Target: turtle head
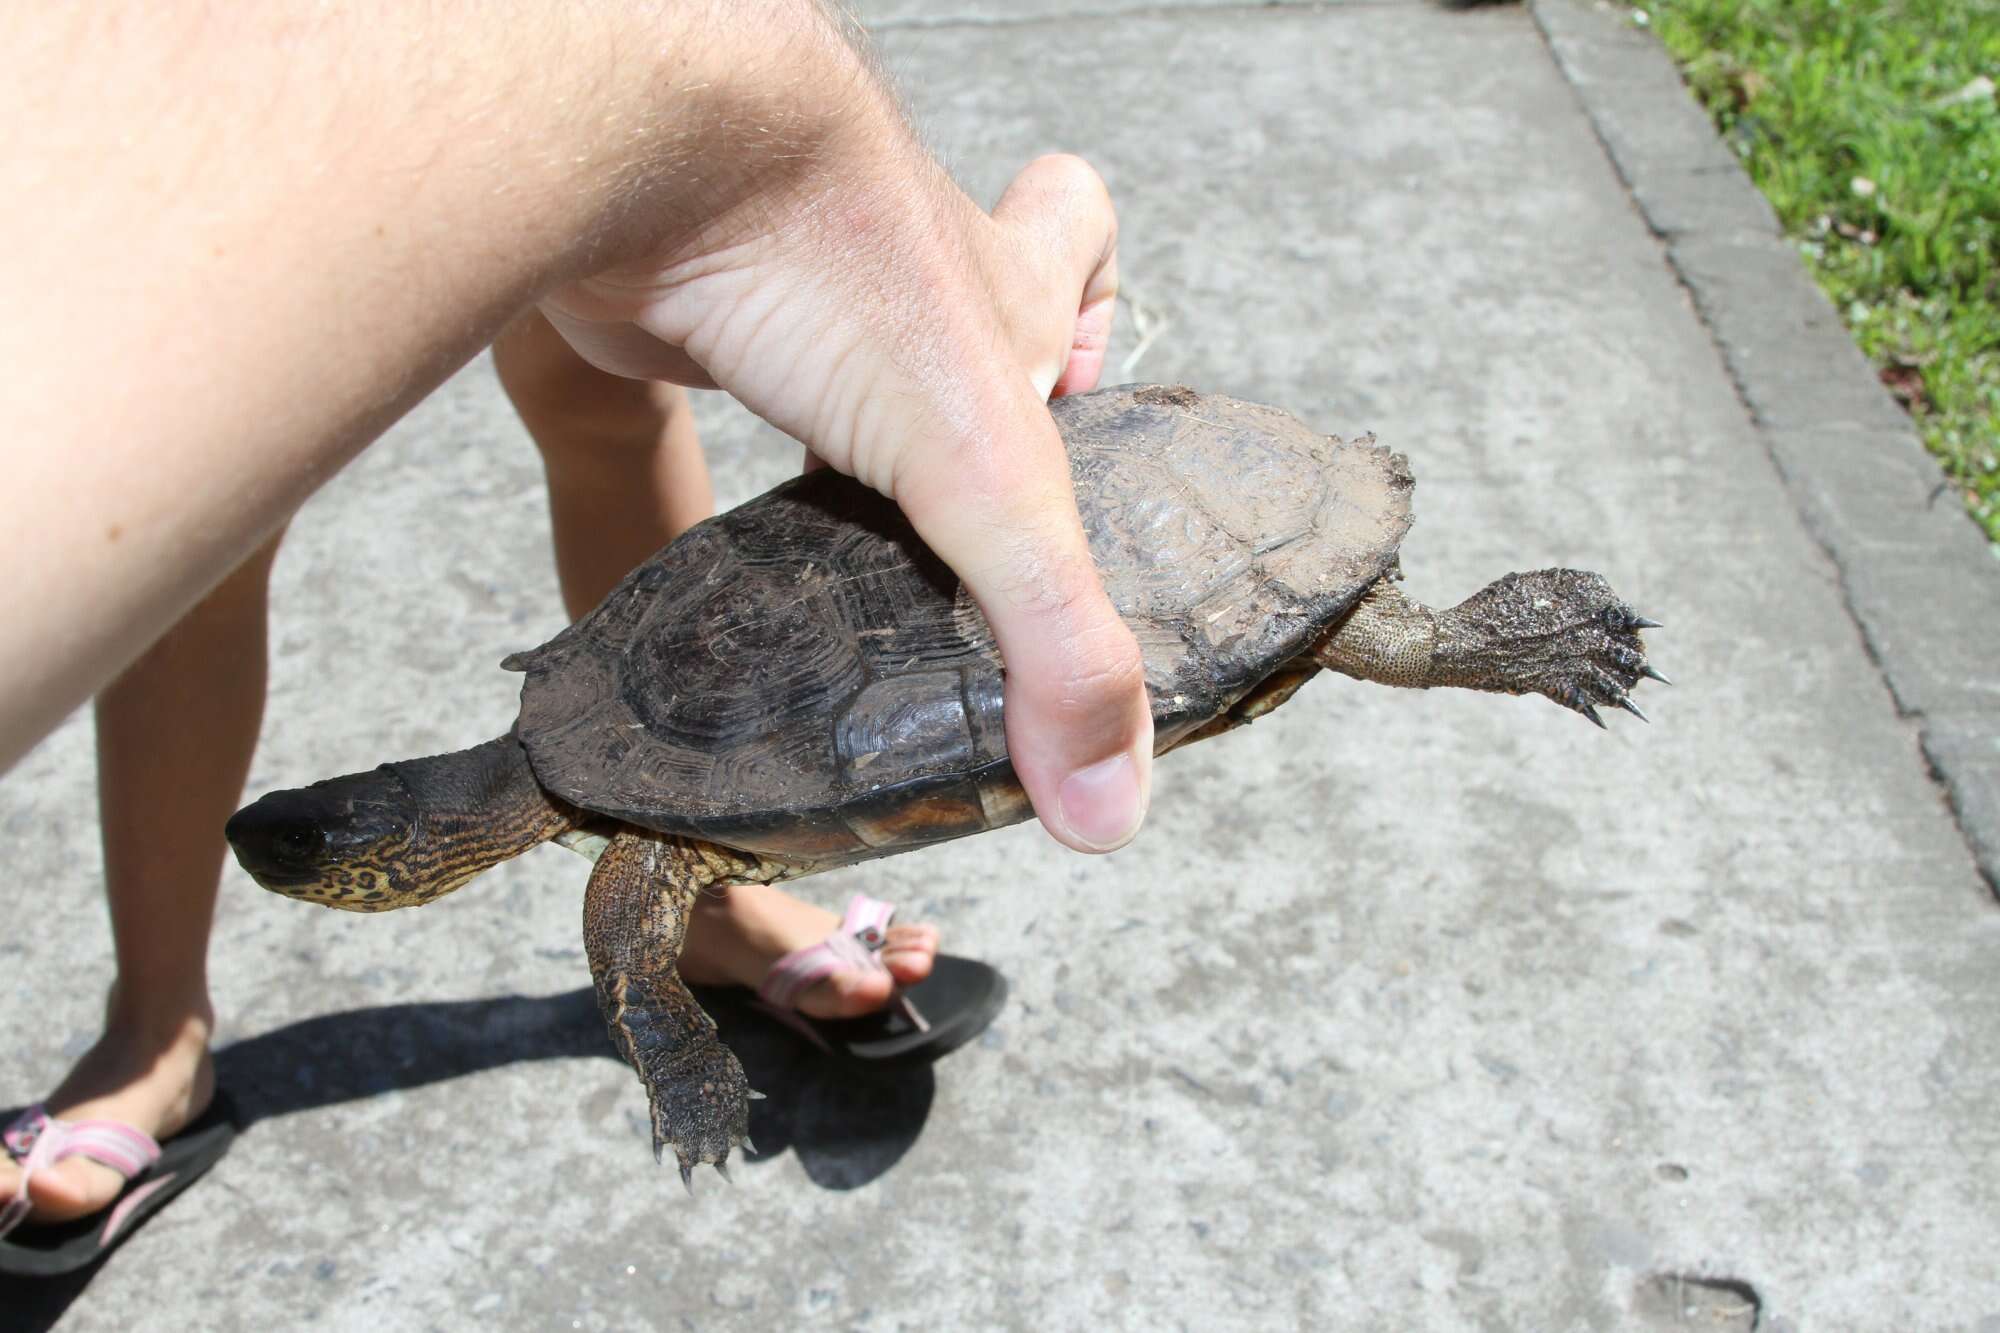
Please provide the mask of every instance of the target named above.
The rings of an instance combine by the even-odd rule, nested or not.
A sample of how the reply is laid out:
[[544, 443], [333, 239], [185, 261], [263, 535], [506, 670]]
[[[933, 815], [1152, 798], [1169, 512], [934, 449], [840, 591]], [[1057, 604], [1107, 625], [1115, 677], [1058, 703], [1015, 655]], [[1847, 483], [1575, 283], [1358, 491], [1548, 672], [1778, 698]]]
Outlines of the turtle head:
[[518, 738], [511, 733], [470, 749], [383, 765], [373, 770], [270, 793], [233, 815], [224, 832], [241, 866], [266, 889], [345, 910], [373, 912], [426, 903], [463, 885], [477, 874], [573, 827], [575, 812], [542, 792]]
[[443, 891], [410, 873], [420, 859], [421, 806], [391, 765], [371, 771], [327, 780], [306, 787], [272, 792], [238, 811], [225, 825], [225, 834], [240, 864], [260, 885], [285, 895], [348, 910], [377, 911], [423, 902]]

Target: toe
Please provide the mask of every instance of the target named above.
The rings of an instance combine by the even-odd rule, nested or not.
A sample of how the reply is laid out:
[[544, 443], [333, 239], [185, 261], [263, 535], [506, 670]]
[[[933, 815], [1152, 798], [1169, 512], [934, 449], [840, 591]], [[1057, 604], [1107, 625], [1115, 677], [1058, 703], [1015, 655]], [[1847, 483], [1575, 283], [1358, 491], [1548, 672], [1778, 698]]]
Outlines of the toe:
[[82, 1158], [72, 1158], [38, 1171], [28, 1185], [33, 1206], [30, 1218], [35, 1222], [56, 1223], [90, 1215], [110, 1205], [124, 1187], [124, 1178], [110, 1168]]
[[879, 957], [899, 985], [911, 985], [926, 979], [933, 969], [939, 943], [939, 934], [935, 926], [926, 925], [892, 926]]
[[888, 1003], [895, 982], [889, 973], [855, 968], [836, 973], [813, 987], [799, 998], [797, 1006], [801, 1012], [816, 1018], [842, 1018], [857, 1017], [881, 1008]]

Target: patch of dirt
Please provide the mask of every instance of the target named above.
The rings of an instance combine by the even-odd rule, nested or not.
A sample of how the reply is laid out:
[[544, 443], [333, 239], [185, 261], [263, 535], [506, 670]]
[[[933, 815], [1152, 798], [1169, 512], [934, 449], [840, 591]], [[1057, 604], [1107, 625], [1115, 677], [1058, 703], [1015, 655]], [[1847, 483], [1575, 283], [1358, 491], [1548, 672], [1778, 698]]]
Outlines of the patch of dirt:
[[1880, 368], [1878, 378], [1905, 410], [1915, 415], [1929, 411], [1931, 407], [1920, 366], [1899, 362]]
[[1134, 400], [1140, 404], [1191, 408], [1199, 404], [1200, 396], [1196, 391], [1185, 386], [1148, 386], [1135, 391]]

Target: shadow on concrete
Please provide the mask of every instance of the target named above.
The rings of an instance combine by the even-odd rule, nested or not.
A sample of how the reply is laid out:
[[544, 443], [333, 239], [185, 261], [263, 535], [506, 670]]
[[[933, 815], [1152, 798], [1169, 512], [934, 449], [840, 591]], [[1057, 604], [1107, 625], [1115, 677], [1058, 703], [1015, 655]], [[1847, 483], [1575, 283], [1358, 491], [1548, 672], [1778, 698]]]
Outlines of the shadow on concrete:
[[[527, 1060], [617, 1055], [608, 1040], [590, 987], [553, 995], [379, 1006], [314, 1017], [228, 1046], [216, 1053], [218, 1080], [236, 1099], [246, 1140], [258, 1121], [430, 1084]], [[764, 1100], [752, 1103], [750, 1164], [762, 1163], [790, 1149], [814, 1184], [829, 1190], [853, 1189], [882, 1175], [915, 1143], [935, 1097], [935, 1076], [929, 1065], [874, 1073], [829, 1058], [749, 1003], [745, 992], [697, 989], [697, 995]], [[60, 1318], [110, 1259], [60, 1278], [22, 1279], [0, 1275], [0, 1331], [42, 1333]], [[635, 1079], [629, 1093], [643, 1106], [643, 1093]]]
[[[550, 996], [394, 1005], [319, 1016], [232, 1045], [217, 1054], [218, 1078], [237, 1099], [246, 1127], [262, 1119], [425, 1085], [527, 1060], [600, 1056], [617, 1060], [589, 987]], [[828, 1189], [852, 1189], [881, 1175], [914, 1144], [936, 1092], [929, 1066], [857, 1077], [852, 1066], [832, 1061], [748, 1003], [742, 992], [702, 989], [697, 995], [764, 1100], [752, 1104], [753, 1164], [791, 1149], [814, 1182]], [[631, 1090], [635, 1103], [643, 1106], [643, 1093], [635, 1080]]]

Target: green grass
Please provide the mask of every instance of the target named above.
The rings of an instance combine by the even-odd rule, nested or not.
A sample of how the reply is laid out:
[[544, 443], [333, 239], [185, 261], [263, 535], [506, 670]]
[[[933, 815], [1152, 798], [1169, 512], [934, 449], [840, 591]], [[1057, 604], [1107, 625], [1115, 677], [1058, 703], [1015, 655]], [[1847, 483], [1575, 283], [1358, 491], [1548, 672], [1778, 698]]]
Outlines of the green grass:
[[1655, 28], [1853, 330], [1859, 344], [1909, 404], [1924, 439], [1991, 539], [2000, 543], [2000, 108], [1992, 85], [2000, 82], [2000, 0], [1642, 0], [1640, 17]]

